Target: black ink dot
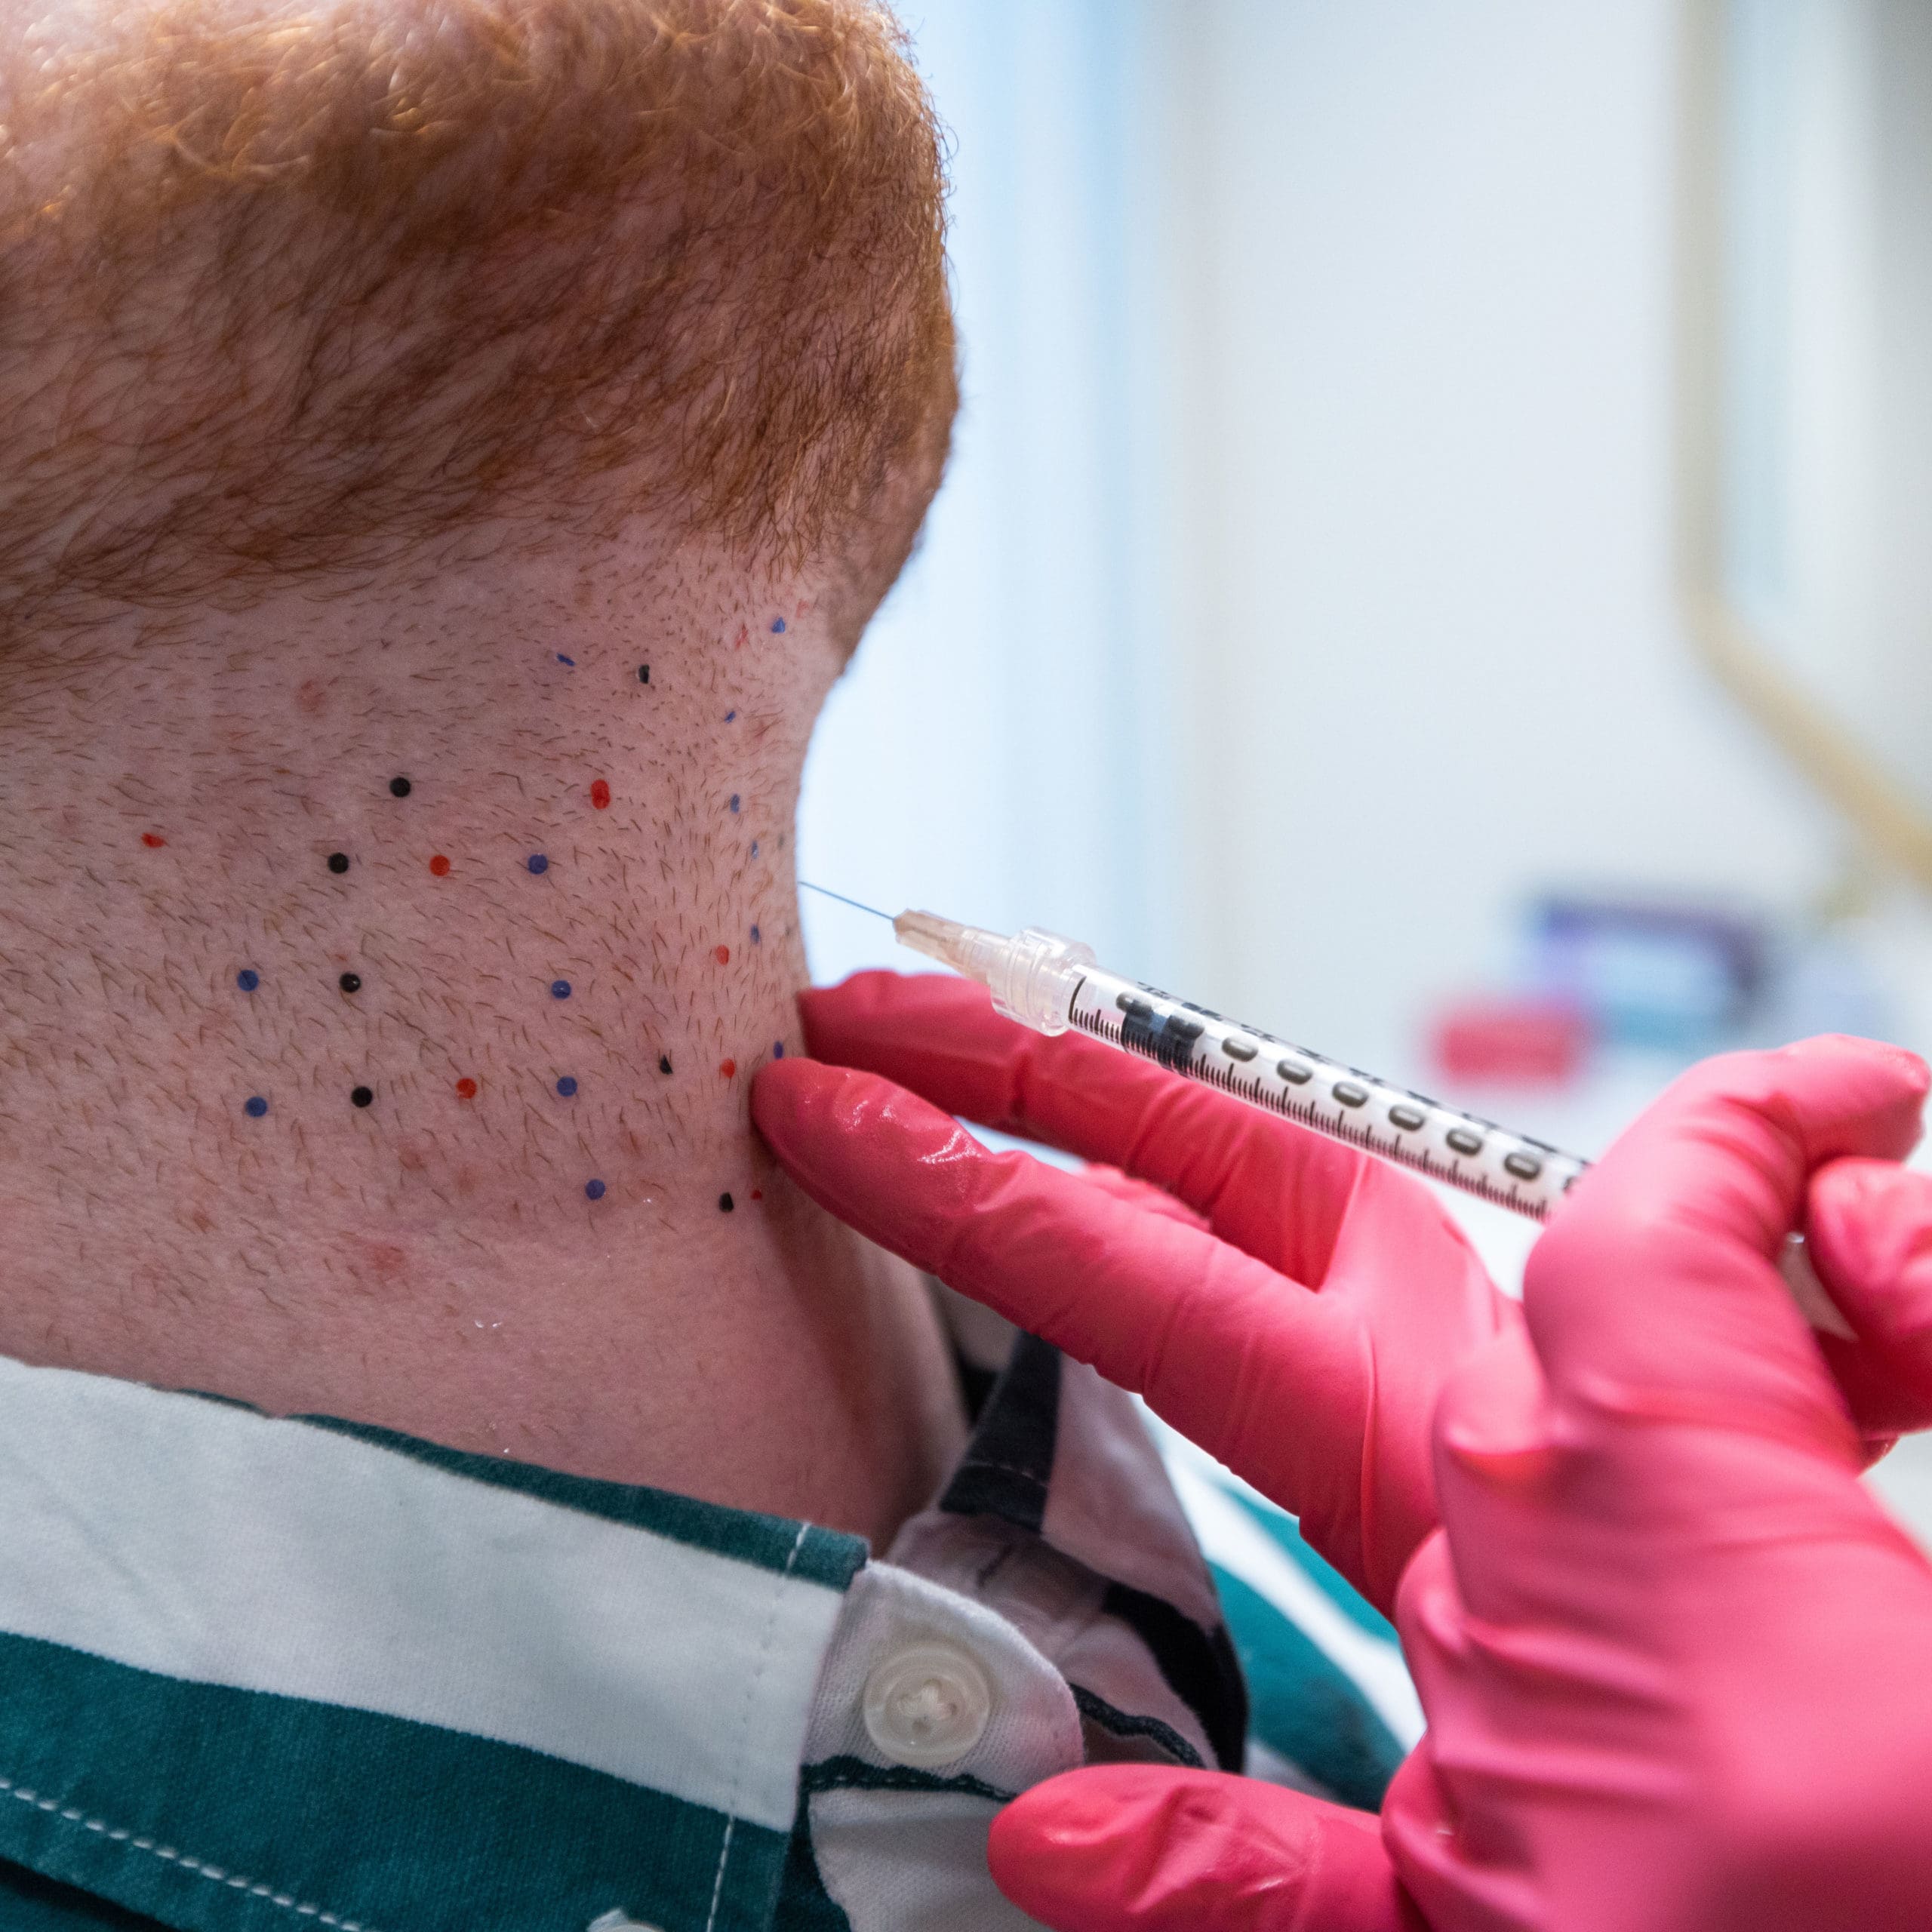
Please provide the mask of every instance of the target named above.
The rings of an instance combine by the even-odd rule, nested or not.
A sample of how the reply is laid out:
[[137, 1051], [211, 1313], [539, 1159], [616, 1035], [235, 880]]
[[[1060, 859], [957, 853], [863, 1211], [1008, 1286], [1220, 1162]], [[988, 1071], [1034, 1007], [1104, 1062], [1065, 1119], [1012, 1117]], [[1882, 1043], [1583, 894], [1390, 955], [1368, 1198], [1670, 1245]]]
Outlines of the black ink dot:
[[668, 1075], [672, 1072], [672, 1065], [668, 1054], [661, 1055], [658, 1063], [660, 1072]]
[[412, 788], [411, 781], [408, 777], [399, 776], [391, 779], [389, 788], [392, 795], [398, 798], [407, 798], [410, 794]]
[[718, 1207], [721, 1212], [728, 1213], [733, 1211], [735, 1204], [731, 1194], [728, 1192], [721, 1194], [718, 1198]]
[[347, 855], [340, 851], [331, 854], [327, 862], [329, 871], [337, 875], [345, 873], [349, 869], [350, 862]]
[[358, 1108], [366, 1108], [372, 1105], [374, 1097], [372, 1090], [366, 1086], [358, 1086], [352, 1091], [351, 1097], [352, 1104]]
[[638, 677], [640, 683], [648, 685], [650, 681], [650, 666], [647, 664], [639, 666]]
[[352, 972], [344, 972], [340, 977], [338, 983], [340, 989], [344, 994], [353, 994], [359, 991], [362, 983], [359, 976]]

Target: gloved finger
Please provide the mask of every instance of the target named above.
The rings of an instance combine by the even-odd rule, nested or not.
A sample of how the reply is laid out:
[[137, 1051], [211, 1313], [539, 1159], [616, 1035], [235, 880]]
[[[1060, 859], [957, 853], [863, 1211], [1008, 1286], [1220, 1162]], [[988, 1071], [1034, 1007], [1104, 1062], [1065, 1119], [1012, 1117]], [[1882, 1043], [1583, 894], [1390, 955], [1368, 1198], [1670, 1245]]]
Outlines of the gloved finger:
[[[1438, 1402], [1432, 1439], [1435, 1497], [1442, 1532], [1413, 1561], [1401, 1586], [1417, 1624], [1417, 1663], [1411, 1663], [1421, 1695], [1426, 1676], [1460, 1643], [1463, 1610], [1493, 1622], [1514, 1611], [1515, 1559], [1526, 1537], [1541, 1546], [1575, 1531], [1574, 1495], [1558, 1496], [1565, 1460], [1550, 1429], [1547, 1385], [1527, 1334], [1520, 1328], [1504, 1331], [1467, 1356], [1444, 1380]], [[1430, 1687], [1446, 1699], [1453, 1691], [1447, 1681]], [[1444, 1593], [1444, 1579], [1453, 1578], [1453, 1592]]]
[[1869, 1436], [1894, 1435], [1932, 1426], [1932, 1177], [1885, 1161], [1852, 1158], [1832, 1162], [1812, 1177], [1806, 1227], [1811, 1261], [1829, 1294], [1856, 1332], [1855, 1342], [1825, 1335], [1819, 1341], [1858, 1426]]
[[1845, 1433], [1841, 1405], [1821, 1407], [1820, 1361], [1809, 1331], [1780, 1281], [1774, 1257], [1801, 1215], [1810, 1170], [1847, 1154], [1897, 1158], [1915, 1141], [1928, 1075], [1924, 1063], [1900, 1049], [1835, 1036], [1773, 1051], [1731, 1054], [1704, 1063], [1677, 1081], [1578, 1183], [1531, 1254], [1525, 1274], [1524, 1310], [1546, 1375], [1558, 1395], [1584, 1392], [1656, 1414], [1740, 1422], [1747, 1395], [1755, 1425], [1804, 1435]]
[[1398, 1768], [1385, 1797], [1382, 1815], [1384, 1842], [1398, 1881], [1423, 1921], [1441, 1931], [1481, 1927], [1481, 1932], [1551, 1932], [1557, 1921], [1517, 1858], [1484, 1861], [1472, 1856], [1462, 1818], [1447, 1793], [1433, 1754], [1433, 1734], [1426, 1736]]
[[[1458, 1556], [1485, 1557], [1484, 1549], [1458, 1550], [1447, 1532], [1438, 1531], [1422, 1545], [1407, 1567], [1398, 1596], [1395, 1616], [1404, 1652], [1431, 1726], [1391, 1780], [1382, 1812], [1384, 1841], [1400, 1881], [1426, 1921], [1432, 1926], [1481, 1926], [1487, 1932], [1545, 1932], [1552, 1921], [1521, 1875], [1520, 1847], [1489, 1838], [1491, 1821], [1512, 1815], [1484, 1786], [1535, 1774], [1533, 1766], [1494, 1762], [1481, 1681], [1481, 1665], [1460, 1586]], [[1474, 1785], [1476, 1803], [1465, 1802], [1463, 1786]], [[1484, 1377], [1476, 1376], [1466, 1386], [1473, 1397]]]
[[1341, 1422], [1326, 1426], [1327, 1392], [1354, 1386], [1346, 1371], [1357, 1345], [1350, 1325], [1275, 1272], [1198, 1228], [1140, 1208], [1022, 1153], [993, 1154], [928, 1102], [873, 1075], [789, 1058], [763, 1067], [752, 1089], [752, 1119], [777, 1158], [811, 1198], [867, 1237], [1145, 1397], [1174, 1426], [1292, 1508], [1314, 1512], [1331, 1506], [1330, 1488], [1359, 1482], [1353, 1446], [1337, 1466], [1324, 1444], [1351, 1441]]
[[1024, 1912], [1061, 1932], [1427, 1932], [1395, 1880], [1374, 1817], [1273, 1786], [1220, 1774], [1121, 1764], [1070, 1772], [1031, 1788], [995, 1817], [989, 1838], [989, 1866], [1002, 1892]]
[[1118, 1168], [1091, 1162], [1082, 1169], [1082, 1178], [1089, 1185], [1122, 1203], [1149, 1214], [1158, 1214], [1204, 1232], [1208, 1231], [1208, 1220], [1174, 1195], [1151, 1183], [1135, 1179]]
[[1051, 1039], [995, 1015], [985, 989], [951, 976], [869, 971], [798, 997], [808, 1050], [820, 1060], [877, 1073], [921, 1095], [944, 1111], [1112, 1165], [1169, 1190], [1207, 1217], [1217, 1235], [1312, 1287], [1321, 1285], [1356, 1188], [1367, 1175], [1398, 1182], [1399, 1199], [1384, 1212], [1440, 1212], [1426, 1189], [1411, 1187], [1373, 1158], [1153, 1064], [1072, 1032]]

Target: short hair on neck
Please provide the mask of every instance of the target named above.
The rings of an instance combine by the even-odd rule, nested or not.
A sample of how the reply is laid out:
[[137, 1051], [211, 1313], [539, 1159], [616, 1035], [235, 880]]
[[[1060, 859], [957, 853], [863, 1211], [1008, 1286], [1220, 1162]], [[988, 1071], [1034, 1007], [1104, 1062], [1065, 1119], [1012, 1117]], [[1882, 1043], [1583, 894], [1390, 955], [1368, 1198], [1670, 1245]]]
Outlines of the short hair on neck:
[[899, 466], [942, 451], [957, 391], [944, 248], [943, 140], [895, 20], [869, 0], [75, 0], [59, 9], [23, 9], [0, 65], [0, 388], [11, 424], [0, 487], [0, 615], [29, 623], [76, 598], [162, 608], [208, 600], [239, 606], [291, 577], [386, 567], [486, 520], [542, 543], [642, 514], [781, 562], [869, 543], [864, 520]]

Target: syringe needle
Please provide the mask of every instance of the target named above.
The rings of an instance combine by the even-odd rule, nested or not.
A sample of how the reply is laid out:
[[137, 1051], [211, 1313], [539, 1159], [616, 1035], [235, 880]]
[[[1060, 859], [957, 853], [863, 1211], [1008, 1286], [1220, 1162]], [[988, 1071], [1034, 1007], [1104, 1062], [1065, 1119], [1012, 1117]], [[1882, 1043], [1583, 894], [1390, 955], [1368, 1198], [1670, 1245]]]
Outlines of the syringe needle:
[[797, 882], [802, 888], [891, 923], [891, 916], [848, 897], [800, 879]]

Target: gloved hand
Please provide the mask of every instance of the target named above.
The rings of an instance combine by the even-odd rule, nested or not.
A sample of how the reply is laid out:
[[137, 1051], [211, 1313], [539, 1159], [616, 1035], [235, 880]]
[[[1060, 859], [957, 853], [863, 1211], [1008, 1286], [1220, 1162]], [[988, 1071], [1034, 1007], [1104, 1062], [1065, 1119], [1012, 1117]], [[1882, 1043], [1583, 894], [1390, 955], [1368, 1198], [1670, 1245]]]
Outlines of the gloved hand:
[[[1900, 1932], [1932, 1924], [1932, 1568], [1859, 1481], [1859, 1426], [1924, 1421], [1932, 1386], [1932, 1183], [1886, 1164], [1914, 1139], [1926, 1069], [1899, 1051], [1841, 1039], [1710, 1063], [1682, 1080], [1578, 1186], [1533, 1255], [1526, 1281], [1527, 1332], [1503, 1335], [1451, 1377], [1435, 1429], [1442, 1527], [1404, 1579], [1398, 1620], [1431, 1727], [1390, 1788], [1379, 1843], [1355, 1814], [1239, 1780], [1128, 1766], [1070, 1774], [1026, 1793], [995, 1822], [994, 1873], [1021, 1908], [1065, 1932]], [[1807, 1200], [1814, 1266], [1860, 1339], [1841, 1345], [1809, 1334], [1785, 1294], [1772, 1257]]]
[[[809, 1195], [860, 1232], [1100, 1370], [1299, 1516], [1307, 1541], [1385, 1610], [1404, 1564], [1435, 1522], [1427, 1430], [1441, 1379], [1457, 1361], [1518, 1321], [1463, 1237], [1427, 1189], [1387, 1164], [1075, 1034], [1051, 1040], [995, 1017], [982, 989], [949, 977], [870, 972], [799, 1001], [814, 1062], [788, 1058], [762, 1069], [753, 1093], [752, 1118], [775, 1154]], [[1112, 1186], [1013, 1154], [990, 1154], [955, 1123], [955, 1113], [1110, 1164], [1171, 1192], [1201, 1218], [1152, 1210]]]

